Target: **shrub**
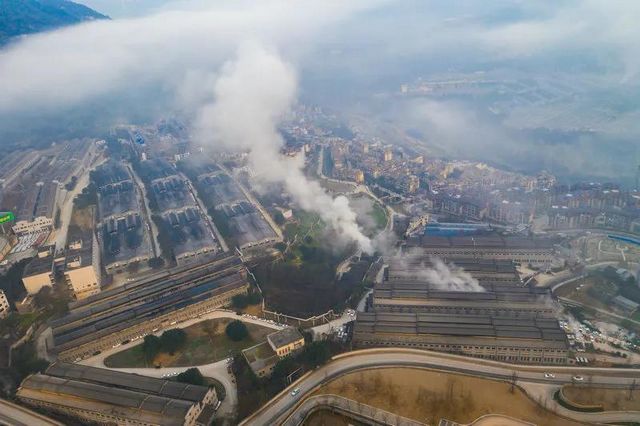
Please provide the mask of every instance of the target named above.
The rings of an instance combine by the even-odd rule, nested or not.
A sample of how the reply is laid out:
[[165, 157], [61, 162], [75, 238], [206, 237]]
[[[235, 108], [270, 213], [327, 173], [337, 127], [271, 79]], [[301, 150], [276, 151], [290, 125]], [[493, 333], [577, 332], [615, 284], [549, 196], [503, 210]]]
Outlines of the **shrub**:
[[235, 320], [230, 323], [226, 326], [225, 332], [230, 339], [234, 341], [240, 341], [244, 339], [249, 335], [248, 330], [245, 324], [239, 320]]
[[161, 335], [160, 339], [162, 351], [173, 355], [175, 351], [181, 348], [185, 344], [186, 340], [186, 333], [181, 329], [171, 329], [166, 331]]

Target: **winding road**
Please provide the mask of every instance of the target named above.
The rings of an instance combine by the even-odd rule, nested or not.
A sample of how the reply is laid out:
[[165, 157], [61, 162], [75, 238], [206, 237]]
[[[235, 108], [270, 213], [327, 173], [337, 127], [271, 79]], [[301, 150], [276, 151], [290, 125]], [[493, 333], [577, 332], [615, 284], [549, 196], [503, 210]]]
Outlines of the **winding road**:
[[[527, 392], [527, 385], [546, 385], [559, 387], [564, 384], [570, 384], [574, 375], [586, 377], [590, 384], [626, 388], [640, 378], [640, 369], [616, 369], [575, 367], [531, 366], [515, 365], [448, 354], [408, 349], [393, 349], [370, 349], [351, 352], [334, 357], [330, 363], [306, 374], [275, 397], [254, 414], [243, 421], [241, 425], [253, 425], [280, 424], [286, 419], [293, 409], [321, 385], [337, 377], [352, 371], [380, 367], [407, 367], [426, 368], [493, 379], [511, 381], [515, 371], [518, 384]], [[637, 421], [640, 417], [640, 412], [619, 412], [581, 413], [566, 410], [551, 401], [548, 406], [566, 416], [579, 421], [590, 422], [604, 422]], [[545, 371], [555, 373], [555, 378], [544, 378]], [[299, 393], [294, 397], [290, 393], [293, 388], [299, 389]]]

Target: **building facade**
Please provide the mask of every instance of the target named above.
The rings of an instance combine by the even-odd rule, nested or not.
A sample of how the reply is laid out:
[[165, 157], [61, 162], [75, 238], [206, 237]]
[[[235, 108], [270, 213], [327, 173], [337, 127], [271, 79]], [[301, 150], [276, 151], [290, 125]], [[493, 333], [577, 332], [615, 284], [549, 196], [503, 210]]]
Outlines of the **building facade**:
[[81, 421], [104, 425], [148, 425], [166, 426], [173, 425], [200, 426], [211, 425], [214, 417], [214, 408], [218, 401], [216, 390], [212, 387], [198, 386], [138, 375], [73, 364], [57, 362], [50, 366], [45, 372], [28, 376], [22, 383], [17, 392], [18, 399], [27, 404], [45, 411], [57, 413], [76, 418]]
[[0, 319], [4, 319], [5, 318], [9, 315], [10, 311], [10, 307], [9, 302], [4, 291], [0, 289]]
[[554, 364], [559, 365], [568, 363], [569, 347], [566, 336], [553, 319], [541, 319], [537, 320], [504, 318], [499, 319], [484, 315], [448, 316], [429, 314], [401, 313], [359, 313], [354, 332], [353, 344], [357, 347], [382, 347], [389, 346], [425, 349], [509, 362], [536, 364]]
[[70, 243], [67, 250], [64, 271], [65, 282], [73, 292], [75, 297], [79, 300], [99, 293], [101, 289], [101, 280], [100, 259], [95, 236], [77, 240]]

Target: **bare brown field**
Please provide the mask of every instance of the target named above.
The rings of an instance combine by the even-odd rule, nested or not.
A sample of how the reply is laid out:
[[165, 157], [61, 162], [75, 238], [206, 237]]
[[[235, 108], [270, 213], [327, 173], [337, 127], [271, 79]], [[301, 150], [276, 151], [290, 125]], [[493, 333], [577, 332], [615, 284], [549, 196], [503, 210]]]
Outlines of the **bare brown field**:
[[485, 414], [501, 414], [541, 425], [577, 426], [581, 423], [561, 418], [530, 399], [517, 387], [512, 394], [509, 383], [459, 375], [412, 368], [383, 368], [351, 373], [334, 380], [318, 389], [314, 394], [335, 394], [377, 407], [384, 410], [428, 424], [437, 424], [441, 418], [463, 423], [469, 423]]

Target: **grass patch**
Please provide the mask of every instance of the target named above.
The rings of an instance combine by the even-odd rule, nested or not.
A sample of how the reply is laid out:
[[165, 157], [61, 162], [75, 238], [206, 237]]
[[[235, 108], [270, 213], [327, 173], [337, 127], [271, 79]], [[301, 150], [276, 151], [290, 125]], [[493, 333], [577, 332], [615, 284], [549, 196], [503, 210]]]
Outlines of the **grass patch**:
[[106, 366], [112, 368], [134, 368], [158, 366], [167, 367], [176, 367], [193, 366], [212, 363], [226, 358], [246, 348], [254, 345], [265, 339], [266, 335], [274, 331], [273, 329], [250, 323], [245, 323], [249, 332], [249, 336], [241, 341], [235, 342], [228, 338], [225, 333], [225, 326], [233, 320], [229, 318], [218, 318], [210, 320], [206, 320], [183, 329], [187, 334], [186, 344], [172, 355], [165, 353], [160, 353], [149, 366], [145, 360], [141, 344], [129, 349], [119, 352], [108, 357], [104, 361]]

